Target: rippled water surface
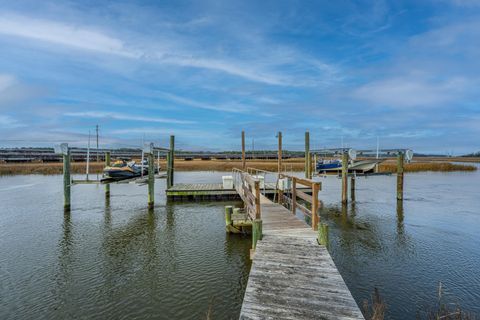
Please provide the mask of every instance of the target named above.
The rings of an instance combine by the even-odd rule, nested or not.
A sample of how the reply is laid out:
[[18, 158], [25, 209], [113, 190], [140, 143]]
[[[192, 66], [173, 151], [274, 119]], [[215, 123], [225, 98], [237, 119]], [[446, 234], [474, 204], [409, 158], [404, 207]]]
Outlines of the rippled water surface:
[[[238, 318], [249, 269], [248, 251], [251, 244], [249, 237], [225, 235], [223, 209], [227, 203], [215, 202], [166, 204], [163, 181], [156, 182], [156, 207], [150, 211], [146, 209], [146, 187], [133, 184], [112, 185], [110, 202], [104, 199], [104, 186], [78, 185], [73, 188], [71, 214], [64, 214], [62, 207], [62, 176], [18, 176], [0, 178], [0, 314], [2, 319], [47, 319], [88, 318], [131, 319], [136, 318], [205, 319], [210, 305], [213, 319]], [[357, 302], [361, 305], [377, 287], [387, 304], [387, 314], [389, 319], [411, 319], [436, 302], [438, 285], [441, 281], [446, 300], [460, 304], [464, 309], [480, 314], [480, 173], [427, 173], [407, 174], [405, 178], [405, 202], [398, 204], [395, 198], [395, 176], [382, 176], [357, 179], [356, 201], [343, 208], [340, 204], [340, 180], [335, 177], [316, 178], [323, 183], [321, 219], [330, 225], [330, 250], [335, 262]], [[219, 182], [222, 173], [191, 172], [176, 174], [177, 182]]]
[[[248, 275], [250, 238], [225, 235], [224, 203], [194, 203], [166, 205], [163, 180], [156, 183], [156, 207], [152, 210], [146, 210], [146, 187], [132, 184], [111, 185], [111, 201], [105, 201], [104, 186], [88, 185], [73, 186], [71, 214], [64, 214], [62, 207], [62, 176], [18, 176], [0, 178], [0, 200], [2, 204], [0, 216], [0, 319], [149, 319], [205, 319], [209, 308], [214, 319], [238, 318]], [[176, 179], [181, 180], [186, 176], [180, 173]], [[210, 179], [217, 174], [209, 174]]]
[[319, 178], [323, 183], [322, 199], [325, 203], [320, 217], [330, 225], [331, 253], [335, 262], [358, 304], [372, 295], [376, 286], [387, 305], [387, 316], [392, 319], [414, 319], [436, 304], [439, 284], [442, 283], [444, 301], [459, 304], [463, 309], [480, 315], [480, 171], [470, 173], [418, 173], [405, 175], [405, 200], [401, 204], [396, 202], [396, 176], [383, 176], [364, 178], [357, 178], [355, 200], [345, 207], [339, 206], [340, 192], [340, 181], [336, 178]]

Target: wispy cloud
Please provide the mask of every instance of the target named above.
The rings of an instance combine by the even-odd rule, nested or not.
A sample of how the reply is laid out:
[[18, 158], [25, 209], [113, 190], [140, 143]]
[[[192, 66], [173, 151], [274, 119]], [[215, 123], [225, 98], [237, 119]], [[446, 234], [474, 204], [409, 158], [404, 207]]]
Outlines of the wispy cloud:
[[0, 92], [1, 92], [10, 87], [15, 83], [15, 79], [13, 76], [5, 74], [0, 74]]
[[248, 106], [242, 105], [237, 103], [233, 104], [232, 103], [222, 104], [213, 104], [215, 103], [210, 104], [201, 102], [200, 101], [187, 98], [173, 94], [164, 92], [160, 92], [160, 96], [173, 102], [177, 103], [177, 104], [195, 108], [210, 110], [226, 112], [237, 113], [242, 113], [251, 112], [252, 108]]
[[193, 121], [168, 118], [153, 117], [145, 116], [139, 116], [134, 114], [118, 113], [113, 112], [93, 111], [88, 111], [84, 112], [73, 112], [65, 113], [64, 116], [72, 117], [89, 118], [108, 119], [129, 121], [150, 122], [164, 123], [177, 124], [189, 124], [196, 123]]
[[21, 123], [17, 120], [9, 116], [5, 115], [0, 115], [0, 127], [2, 127], [6, 129], [17, 128], [21, 127], [25, 127], [25, 125]]
[[445, 81], [431, 81], [421, 80], [412, 75], [409, 77], [387, 79], [366, 84], [360, 87], [353, 92], [353, 97], [359, 99], [369, 102], [377, 106], [400, 107], [437, 107], [455, 99], [462, 90], [465, 84], [465, 79], [452, 79]]
[[116, 38], [108, 36], [103, 32], [81, 26], [70, 25], [47, 20], [43, 20], [14, 14], [2, 14], [0, 17], [0, 33], [7, 35], [28, 38], [80, 49], [118, 55], [133, 58], [140, 55], [127, 49], [122, 41]]
[[217, 59], [207, 58], [191, 53], [182, 53], [180, 49], [174, 47], [175, 43], [170, 43], [170, 50], [159, 50], [155, 48], [139, 50], [134, 49], [119, 38], [108, 35], [104, 32], [88, 26], [73, 25], [60, 22], [33, 18], [14, 14], [2, 14], [0, 18], [0, 34], [37, 40], [51, 43], [68, 47], [124, 57], [149, 61], [154, 63], [167, 64], [178, 66], [206, 69], [225, 73], [253, 81], [274, 85], [287, 85], [292, 83], [280, 75], [269, 72], [262, 71], [257, 67], [237, 61], [228, 61], [224, 59]]

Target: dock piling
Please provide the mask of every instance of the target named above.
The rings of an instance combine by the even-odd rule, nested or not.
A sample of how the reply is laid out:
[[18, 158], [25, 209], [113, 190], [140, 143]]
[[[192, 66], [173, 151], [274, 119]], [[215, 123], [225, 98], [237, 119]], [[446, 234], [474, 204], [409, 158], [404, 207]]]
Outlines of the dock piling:
[[153, 151], [152, 149], [148, 155], [148, 208], [153, 208], [154, 206], [154, 185], [155, 181], [154, 162], [154, 156]]
[[329, 242], [329, 225], [325, 223], [320, 223], [319, 226], [318, 231], [317, 240], [320, 245], [324, 245], [327, 246]]
[[310, 179], [311, 177], [311, 165], [310, 146], [310, 138], [309, 131], [306, 131], [305, 134], [305, 178]]
[[348, 193], [348, 163], [349, 159], [348, 152], [344, 151], [342, 155], [342, 203], [347, 203], [348, 201], [347, 195]]
[[68, 149], [66, 153], [63, 154], [63, 174], [64, 196], [64, 209], [66, 210], [70, 210], [71, 206], [71, 185], [70, 164], [70, 150]]
[[170, 137], [170, 147], [169, 151], [167, 155], [167, 189], [173, 186], [174, 182], [174, 148], [175, 138], [172, 134]]
[[405, 155], [403, 151], [400, 151], [397, 156], [397, 200], [403, 200], [403, 196], [404, 178], [404, 159]]
[[245, 131], [242, 131], [241, 138], [242, 156], [242, 170], [245, 170], [246, 168], [246, 163], [245, 146]]
[[355, 201], [355, 187], [356, 177], [355, 173], [351, 176], [350, 183], [351, 183], [350, 186], [350, 192], [351, 200], [354, 201]]
[[[106, 152], [105, 155], [105, 166], [110, 166], [111, 162], [111, 156], [110, 152]], [[105, 187], [105, 194], [106, 198], [110, 197], [110, 185], [108, 182]]]
[[282, 171], [282, 132], [278, 132], [278, 173], [281, 173]]
[[263, 236], [262, 231], [262, 220], [260, 219], [254, 219], [252, 225], [252, 249], [255, 250], [256, 248], [257, 242], [258, 240], [262, 240]]
[[233, 206], [225, 206], [225, 220], [226, 226], [232, 225], [232, 220]]

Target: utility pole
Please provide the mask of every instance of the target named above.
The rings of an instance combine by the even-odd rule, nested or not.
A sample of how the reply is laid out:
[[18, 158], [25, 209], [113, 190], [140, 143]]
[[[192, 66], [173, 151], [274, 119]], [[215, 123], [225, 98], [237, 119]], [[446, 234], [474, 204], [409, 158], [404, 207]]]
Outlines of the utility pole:
[[252, 159], [256, 158], [254, 156], [255, 149], [254, 144], [254, 138], [252, 138]]
[[90, 153], [90, 138], [91, 134], [89, 129], [88, 140], [87, 151], [86, 168], [86, 179], [88, 182], [89, 178], [89, 171]]
[[97, 123], [96, 128], [96, 160], [98, 164], [99, 161], [99, 127]]

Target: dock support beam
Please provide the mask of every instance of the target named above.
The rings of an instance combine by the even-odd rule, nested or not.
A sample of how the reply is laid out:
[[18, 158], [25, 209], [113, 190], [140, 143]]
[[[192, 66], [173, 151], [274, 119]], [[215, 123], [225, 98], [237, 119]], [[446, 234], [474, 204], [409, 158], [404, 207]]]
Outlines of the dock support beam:
[[281, 173], [282, 171], [282, 133], [280, 132], [278, 132], [278, 173]]
[[[111, 162], [111, 156], [110, 152], [106, 152], [105, 155], [105, 167], [110, 166]], [[110, 197], [110, 185], [108, 182], [105, 187], [105, 194], [106, 198]]]
[[310, 136], [308, 131], [306, 131], [305, 134], [305, 178], [310, 179], [311, 179], [311, 164], [310, 145]]
[[175, 138], [172, 134], [170, 137], [170, 149], [167, 155], [167, 189], [173, 186], [174, 182], [174, 152], [175, 154], [174, 148]]
[[151, 150], [151, 151], [148, 155], [148, 208], [151, 208], [150, 209], [154, 207], [154, 188], [155, 178], [154, 161], [154, 157], [153, 150]]
[[70, 165], [70, 151], [69, 148], [65, 155], [64, 153], [63, 156], [63, 175], [64, 197], [64, 210], [65, 210], [69, 211], [71, 207], [71, 186]]
[[397, 156], [397, 200], [403, 200], [404, 179], [404, 152], [399, 152]]
[[344, 204], [348, 202], [348, 163], [349, 159], [348, 152], [344, 151], [342, 155], [342, 203], [344, 203]]
[[242, 131], [241, 138], [242, 157], [242, 170], [244, 170], [245, 172], [246, 167], [246, 163], [245, 146], [245, 131]]

